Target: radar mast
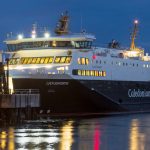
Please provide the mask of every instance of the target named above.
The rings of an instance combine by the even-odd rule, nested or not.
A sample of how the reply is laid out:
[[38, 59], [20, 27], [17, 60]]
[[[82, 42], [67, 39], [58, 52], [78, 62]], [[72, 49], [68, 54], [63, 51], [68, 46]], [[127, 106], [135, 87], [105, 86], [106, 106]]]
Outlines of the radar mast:
[[134, 27], [131, 37], [131, 43], [130, 50], [136, 50], [135, 42], [136, 34], [137, 36], [138, 26], [138, 20], [134, 20]]

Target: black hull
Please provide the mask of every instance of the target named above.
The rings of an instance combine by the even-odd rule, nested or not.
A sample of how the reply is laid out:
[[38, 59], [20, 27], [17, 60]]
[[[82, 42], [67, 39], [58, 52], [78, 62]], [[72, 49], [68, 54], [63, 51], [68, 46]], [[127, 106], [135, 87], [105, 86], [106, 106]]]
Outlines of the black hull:
[[150, 111], [150, 97], [130, 97], [128, 94], [130, 89], [143, 89], [147, 91], [150, 91], [149, 83], [143, 82], [136, 82], [102, 81], [91, 81], [83, 80], [83, 81], [59, 79], [13, 79], [14, 89], [39, 89], [40, 93], [41, 109], [50, 109], [51, 113], [103, 113], [107, 112], [130, 111]]

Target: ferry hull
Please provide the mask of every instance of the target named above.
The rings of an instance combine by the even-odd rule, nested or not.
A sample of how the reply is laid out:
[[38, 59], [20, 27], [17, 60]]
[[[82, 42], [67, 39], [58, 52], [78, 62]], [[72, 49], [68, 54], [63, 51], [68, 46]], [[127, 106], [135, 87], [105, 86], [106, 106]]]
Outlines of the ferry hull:
[[67, 79], [24, 79], [26, 78], [19, 79], [13, 79], [14, 89], [39, 89], [40, 93], [40, 103], [41, 109], [49, 109], [53, 113], [98, 113], [107, 112], [130, 111], [146, 111], [150, 110], [150, 99], [149, 95], [137, 95], [136, 91], [143, 90], [150, 91], [150, 84], [142, 82], [108, 81], [79, 80]]

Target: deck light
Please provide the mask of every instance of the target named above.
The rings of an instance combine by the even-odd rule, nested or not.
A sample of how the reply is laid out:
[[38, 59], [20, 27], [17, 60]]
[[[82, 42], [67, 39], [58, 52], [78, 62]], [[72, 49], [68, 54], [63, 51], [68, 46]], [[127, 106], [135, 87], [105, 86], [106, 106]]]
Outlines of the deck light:
[[31, 37], [34, 39], [35, 37], [36, 39], [36, 31], [34, 30], [33, 29]]
[[34, 40], [36, 37], [36, 35], [33, 34], [32, 37]]
[[67, 65], [65, 68], [67, 71], [69, 69]]
[[23, 39], [23, 35], [21, 34], [19, 34], [18, 37], [19, 40]]
[[44, 32], [44, 37], [47, 38], [51, 37], [50, 36], [50, 33], [46, 32], [45, 34]]
[[34, 30], [33, 29], [32, 34], [36, 34], [36, 31]]

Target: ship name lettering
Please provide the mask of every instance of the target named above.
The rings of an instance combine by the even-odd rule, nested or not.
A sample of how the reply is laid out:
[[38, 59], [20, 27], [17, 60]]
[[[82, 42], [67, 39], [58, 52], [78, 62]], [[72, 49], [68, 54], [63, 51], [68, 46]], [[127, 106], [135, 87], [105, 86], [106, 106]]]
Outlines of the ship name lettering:
[[48, 86], [55, 85], [58, 86], [56, 85], [64, 86], [68, 86], [69, 84], [69, 82], [47, 82], [46, 85]]
[[150, 91], [143, 90], [137, 89], [129, 89], [128, 91], [128, 95], [130, 98], [133, 97], [131, 98], [135, 97], [133, 98], [140, 97], [150, 97]]

